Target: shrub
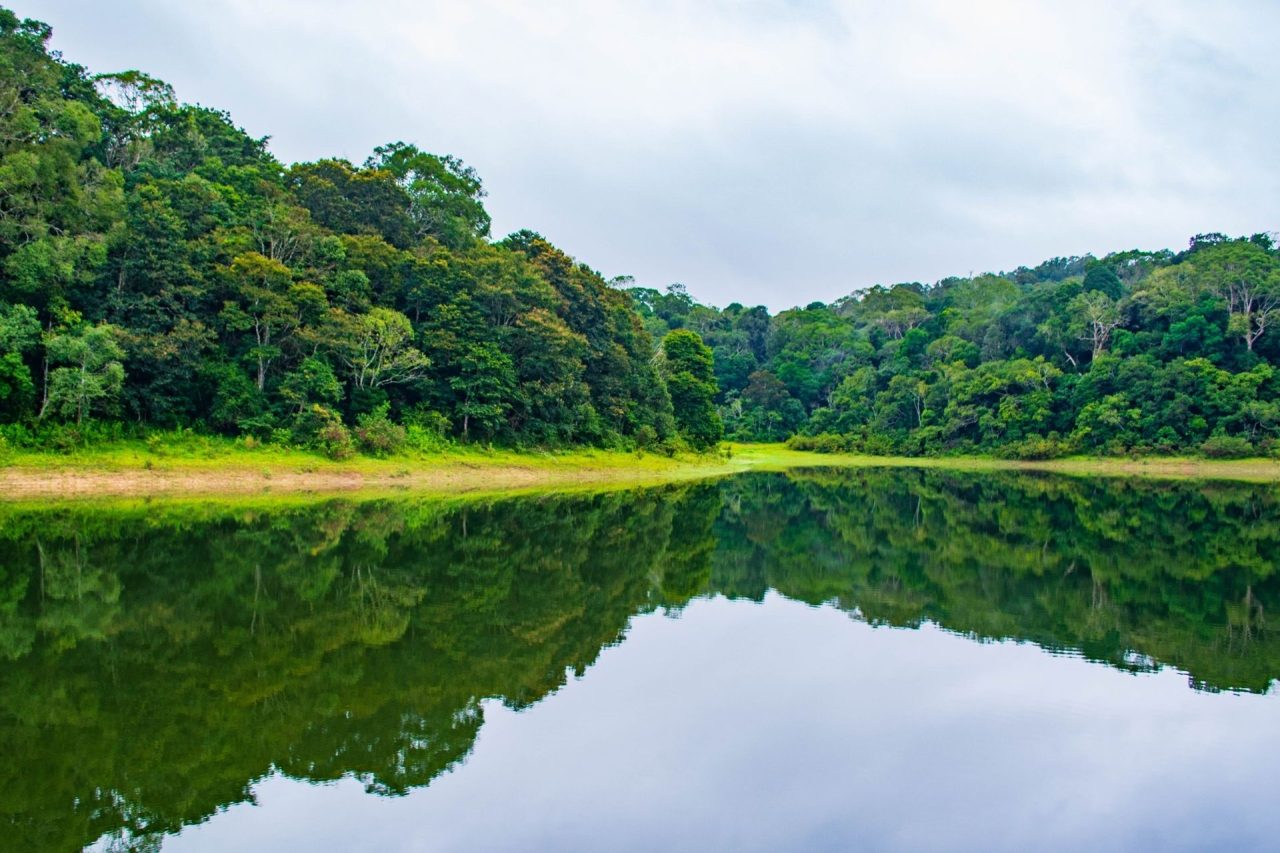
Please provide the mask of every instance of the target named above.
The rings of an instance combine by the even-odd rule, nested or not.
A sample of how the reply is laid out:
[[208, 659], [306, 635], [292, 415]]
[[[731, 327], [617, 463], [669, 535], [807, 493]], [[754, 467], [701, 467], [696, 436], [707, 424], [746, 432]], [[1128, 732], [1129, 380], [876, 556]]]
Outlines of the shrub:
[[405, 428], [391, 421], [389, 417], [389, 404], [383, 403], [375, 408], [372, 412], [359, 416], [357, 426], [354, 432], [356, 441], [361, 451], [367, 454], [380, 457], [395, 454], [405, 447], [407, 437]]
[[635, 446], [639, 449], [644, 450], [654, 448], [658, 442], [658, 435], [656, 429], [652, 426], [648, 424], [643, 424], [635, 431], [634, 438]]
[[236, 424], [237, 430], [242, 434], [252, 435], [261, 439], [274, 439], [272, 434], [280, 431], [275, 418], [271, 413], [266, 412], [241, 419]]
[[884, 456], [889, 456], [895, 454], [895, 447], [892, 439], [882, 435], [874, 434], [867, 437], [862, 443], [860, 450], [867, 455]]
[[786, 441], [786, 445], [789, 449], [821, 453], [844, 453], [856, 450], [860, 442], [856, 436], [831, 433], [822, 433], [817, 435], [793, 435]]
[[345, 426], [337, 413], [321, 405], [313, 405], [297, 415], [293, 431], [293, 439], [295, 443], [315, 449], [335, 460], [347, 459], [354, 454], [355, 449], [350, 430]]
[[676, 433], [662, 440], [658, 445], [657, 450], [662, 454], [668, 457], [674, 457], [679, 453], [687, 451], [689, 448], [683, 438]]
[[46, 430], [42, 430], [45, 446], [65, 454], [73, 453], [80, 446], [84, 443], [84, 437], [81, 430], [78, 426], [70, 424], [53, 425]]
[[1029, 460], [1042, 460], [1059, 458], [1070, 454], [1071, 448], [1069, 444], [1056, 437], [1030, 436], [1020, 441], [1012, 442], [997, 449], [996, 455], [1002, 458]]
[[402, 421], [406, 428], [416, 428], [421, 431], [433, 434], [437, 437], [442, 439], [448, 435], [451, 429], [451, 423], [447, 417], [438, 411], [432, 410], [424, 404], [419, 404], [402, 414]]
[[354, 455], [355, 450], [350, 432], [345, 425], [338, 421], [323, 426], [316, 434], [314, 441], [314, 446], [331, 459], [338, 460], [346, 459]]
[[407, 447], [419, 453], [435, 453], [441, 451], [451, 443], [446, 437], [436, 432], [414, 424], [410, 424], [405, 426], [406, 438], [405, 443]]
[[1201, 453], [1210, 458], [1242, 458], [1255, 455], [1256, 451], [1251, 442], [1241, 436], [1215, 435], [1206, 440], [1200, 447]]

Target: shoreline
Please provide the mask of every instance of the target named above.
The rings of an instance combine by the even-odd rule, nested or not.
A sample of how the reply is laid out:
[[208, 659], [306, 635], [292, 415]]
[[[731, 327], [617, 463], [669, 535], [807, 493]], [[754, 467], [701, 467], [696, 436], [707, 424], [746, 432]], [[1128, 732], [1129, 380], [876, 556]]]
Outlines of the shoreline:
[[827, 454], [790, 450], [781, 445], [728, 445], [729, 454], [675, 457], [604, 451], [553, 453], [460, 450], [422, 458], [357, 459], [339, 463], [299, 452], [242, 451], [204, 458], [173, 458], [141, 451], [89, 453], [81, 457], [27, 456], [0, 468], [0, 502], [52, 502], [118, 498], [244, 497], [269, 495], [414, 494], [437, 496], [633, 487], [720, 477], [750, 471], [782, 471], [806, 468], [856, 468], [897, 467], [977, 472], [1022, 471], [1081, 476], [1280, 483], [1280, 459], [1214, 460], [1183, 458], [1118, 459], [1086, 458], [1038, 461], [1001, 460], [981, 457], [912, 458]]

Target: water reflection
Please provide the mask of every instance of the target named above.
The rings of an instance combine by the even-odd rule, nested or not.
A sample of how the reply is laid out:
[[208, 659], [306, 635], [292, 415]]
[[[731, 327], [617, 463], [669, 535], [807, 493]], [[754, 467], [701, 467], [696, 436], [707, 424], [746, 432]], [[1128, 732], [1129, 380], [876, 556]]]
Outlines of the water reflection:
[[484, 723], [486, 698], [520, 710], [554, 692], [621, 638], [633, 616], [660, 608], [678, 610], [702, 595], [759, 600], [770, 590], [811, 605], [828, 602], [874, 625], [916, 627], [927, 622], [971, 638], [1019, 640], [1134, 672], [1176, 666], [1198, 690], [1265, 691], [1280, 672], [1280, 647], [1264, 616], [1276, 599], [1280, 501], [1273, 487], [1096, 481], [909, 471], [826, 471], [767, 475], [633, 493], [516, 499], [458, 505], [408, 500], [227, 508], [212, 505], [99, 511], [0, 509], [0, 746], [5, 758], [1, 808], [15, 849], [73, 849], [104, 836], [146, 843], [251, 797], [254, 783], [273, 772], [312, 782], [355, 777], [371, 792], [395, 796], [429, 783], [469, 754]]

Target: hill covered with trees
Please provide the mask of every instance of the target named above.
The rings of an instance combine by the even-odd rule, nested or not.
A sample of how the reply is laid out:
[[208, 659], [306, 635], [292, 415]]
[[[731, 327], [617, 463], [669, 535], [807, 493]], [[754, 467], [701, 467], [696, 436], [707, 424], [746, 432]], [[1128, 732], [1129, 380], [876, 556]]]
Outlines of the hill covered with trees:
[[[375, 453], [416, 435], [532, 445], [670, 446], [687, 414], [673, 409], [666, 380], [682, 383], [680, 364], [660, 358], [628, 295], [530, 230], [491, 243], [480, 178], [461, 161], [397, 142], [379, 148], [360, 166], [337, 158], [285, 167], [220, 111], [178, 103], [170, 86], [137, 71], [96, 76], [48, 51], [49, 27], [0, 9], [0, 417], [12, 442], [76, 439], [90, 421], [165, 428], [180, 427], [311, 445], [340, 456], [356, 442]], [[705, 426], [689, 443], [699, 446], [720, 438]]]
[[713, 350], [720, 410], [730, 437], [745, 440], [786, 440], [801, 448], [923, 455], [976, 452], [1038, 458], [1079, 452], [1108, 454], [1197, 451], [1224, 457], [1273, 452], [1280, 432], [1280, 330], [1280, 251], [1267, 233], [1239, 239], [1206, 233], [1193, 238], [1185, 251], [1129, 251], [1109, 255], [1059, 258], [1011, 272], [942, 280], [931, 286], [907, 283], [865, 289], [829, 305], [816, 303], [770, 316], [764, 308], [731, 305], [721, 311], [696, 303], [682, 287], [631, 290], [652, 333], [683, 327], [700, 334]]
[[48, 50], [49, 27], [0, 9], [0, 439], [14, 447], [71, 447], [90, 440], [177, 429], [313, 447], [334, 456], [460, 441], [543, 447], [704, 448], [721, 439], [783, 440], [814, 449], [913, 454], [982, 452], [1035, 457], [1074, 453], [1200, 452], [1225, 456], [1272, 452], [1280, 432], [1280, 332], [1280, 253], [1269, 236], [1197, 235], [1187, 249], [1062, 258], [1011, 272], [877, 287], [772, 315], [763, 307], [700, 305], [678, 284], [662, 292], [609, 280], [530, 230], [492, 241], [481, 178], [460, 160], [396, 142], [379, 147], [360, 165], [336, 158], [286, 166], [218, 110], [180, 103], [165, 83], [136, 71], [95, 75]]

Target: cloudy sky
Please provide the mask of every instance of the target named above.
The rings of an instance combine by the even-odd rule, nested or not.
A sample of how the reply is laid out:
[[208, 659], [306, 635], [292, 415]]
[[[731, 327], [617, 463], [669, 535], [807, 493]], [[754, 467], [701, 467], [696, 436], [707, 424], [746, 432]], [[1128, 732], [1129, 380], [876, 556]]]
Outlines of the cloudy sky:
[[1196, 232], [1250, 233], [1280, 229], [1280, 3], [1114, 0], [1064, 2], [819, 0], [574, 0], [531, 3], [514, 0], [364, 0], [209, 0], [197, 4], [164, 0], [7, 0], [17, 12], [54, 25], [53, 47], [96, 72], [140, 68], [173, 84], [181, 99], [226, 109], [253, 135], [271, 135], [273, 152], [287, 162], [339, 155], [360, 163], [376, 144], [401, 139], [466, 160], [484, 178], [496, 236], [529, 226], [608, 276], [630, 274], [647, 287], [682, 282], [702, 301], [764, 303], [775, 309], [831, 298], [874, 284], [1011, 268], [1060, 255], [1181, 246]]

